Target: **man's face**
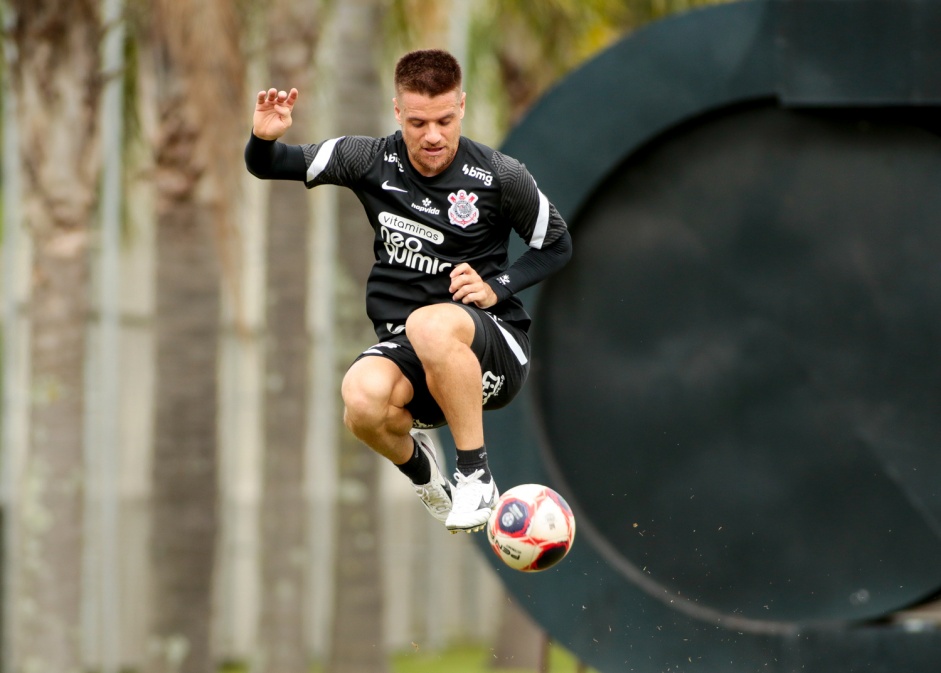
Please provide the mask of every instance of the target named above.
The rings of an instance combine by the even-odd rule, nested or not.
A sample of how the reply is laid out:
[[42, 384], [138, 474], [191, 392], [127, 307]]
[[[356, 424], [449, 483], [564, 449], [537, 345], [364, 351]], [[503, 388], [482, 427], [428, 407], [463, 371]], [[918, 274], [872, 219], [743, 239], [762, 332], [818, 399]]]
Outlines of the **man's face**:
[[394, 99], [395, 116], [402, 129], [403, 136], [412, 166], [421, 174], [428, 177], [439, 174], [449, 166], [457, 152], [461, 131], [461, 121], [464, 114], [465, 94], [458, 89], [433, 97], [422, 94], [405, 91]]

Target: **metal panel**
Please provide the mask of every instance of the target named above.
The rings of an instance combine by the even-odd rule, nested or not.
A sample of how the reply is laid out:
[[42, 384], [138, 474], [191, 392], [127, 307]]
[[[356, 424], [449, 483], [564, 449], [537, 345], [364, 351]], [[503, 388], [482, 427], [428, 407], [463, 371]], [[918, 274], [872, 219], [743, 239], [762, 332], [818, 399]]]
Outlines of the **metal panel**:
[[[560, 83], [510, 135], [503, 149], [523, 160], [572, 226], [577, 255], [564, 274], [524, 294], [535, 316], [533, 379], [512, 407], [486, 416], [491, 460], [499, 485], [538, 481], [559, 489], [577, 511], [580, 538], [564, 563], [534, 577], [507, 570], [486, 550], [509, 590], [553, 636], [602, 672], [689, 670], [733, 672], [935, 671], [941, 658], [941, 633], [861, 624], [937, 587], [937, 486], [936, 363], [935, 278], [937, 199], [926, 179], [936, 173], [936, 139], [911, 117], [807, 117], [780, 137], [780, 99], [824, 80], [831, 88], [814, 94], [813, 104], [840, 108], [902, 78], [904, 99], [912, 104], [935, 100], [941, 55], [932, 31], [938, 6], [878, 3], [893, 39], [910, 39], [912, 58], [870, 82], [838, 57], [887, 56], [893, 44], [833, 51], [810, 37], [802, 45], [822, 49], [833, 77], [802, 71], [816, 62], [794, 42], [776, 47], [782, 19], [773, 2], [750, 1], [702, 9], [654, 24], [627, 38]], [[856, 20], [832, 22], [834, 8], [813, 0], [801, 3], [801, 26], [825, 24], [836, 44], [851, 44], [855, 34], [881, 38], [869, 0], [856, 2], [870, 22], [860, 34]], [[579, 342], [608, 358], [568, 368]], [[859, 217], [875, 222], [856, 249], [849, 233]], [[712, 180], [674, 184], [683, 171], [713, 173]], [[656, 350], [639, 367], [629, 356], [645, 342]], [[656, 224], [645, 239], [640, 213], [627, 207], [653, 212]], [[701, 143], [700, 154], [682, 160], [685, 141]], [[677, 163], [647, 175], [646, 168], [671, 156]], [[878, 142], [858, 144], [875, 122]], [[721, 144], [722, 139], [751, 145], [750, 153]], [[845, 209], [839, 197], [855, 194], [860, 201]], [[823, 252], [842, 243], [847, 255]], [[926, 21], [906, 25], [914, 10]], [[673, 207], [673, 223], [659, 221]], [[790, 596], [788, 579], [800, 585]]]
[[937, 63], [941, 25], [941, 5], [935, 0], [783, 0], [775, 3], [778, 83], [781, 100], [788, 105], [908, 105], [941, 103], [941, 74], [929, 64]]

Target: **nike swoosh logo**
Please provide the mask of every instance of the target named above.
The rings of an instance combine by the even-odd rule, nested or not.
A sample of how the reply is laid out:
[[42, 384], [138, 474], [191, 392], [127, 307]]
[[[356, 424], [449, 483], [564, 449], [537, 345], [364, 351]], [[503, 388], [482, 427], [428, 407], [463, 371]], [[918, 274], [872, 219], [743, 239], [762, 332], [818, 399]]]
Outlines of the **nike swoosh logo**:
[[477, 510], [487, 509], [494, 509], [496, 499], [497, 495], [493, 489], [490, 494], [489, 499], [486, 499], [482, 496], [479, 504]]
[[399, 188], [388, 184], [388, 181], [384, 181], [381, 186], [383, 190], [392, 191], [396, 191], [400, 192], [407, 193], [408, 190]]

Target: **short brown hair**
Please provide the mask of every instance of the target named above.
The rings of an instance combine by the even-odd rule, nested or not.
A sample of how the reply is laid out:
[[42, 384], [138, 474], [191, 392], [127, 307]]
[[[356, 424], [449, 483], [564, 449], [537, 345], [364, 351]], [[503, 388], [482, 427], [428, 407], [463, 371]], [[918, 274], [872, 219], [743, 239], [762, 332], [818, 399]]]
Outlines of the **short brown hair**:
[[431, 96], [437, 96], [460, 88], [462, 83], [462, 74], [460, 65], [455, 57], [447, 51], [436, 49], [411, 51], [401, 57], [396, 65], [394, 73], [394, 82], [397, 93], [410, 92]]

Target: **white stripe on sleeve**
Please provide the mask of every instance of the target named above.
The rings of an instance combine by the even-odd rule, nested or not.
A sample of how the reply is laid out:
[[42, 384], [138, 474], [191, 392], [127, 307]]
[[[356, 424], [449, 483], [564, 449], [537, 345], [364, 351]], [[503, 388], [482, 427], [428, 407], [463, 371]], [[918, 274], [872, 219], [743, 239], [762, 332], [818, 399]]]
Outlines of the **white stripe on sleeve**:
[[547, 233], [549, 221], [549, 203], [547, 198], [541, 191], [537, 189], [539, 200], [539, 208], [534, 230], [529, 242], [531, 248], [541, 249]]
[[344, 136], [325, 141], [320, 145], [314, 158], [307, 172], [307, 182], [313, 181], [324, 170], [332, 155], [336, 145]]

